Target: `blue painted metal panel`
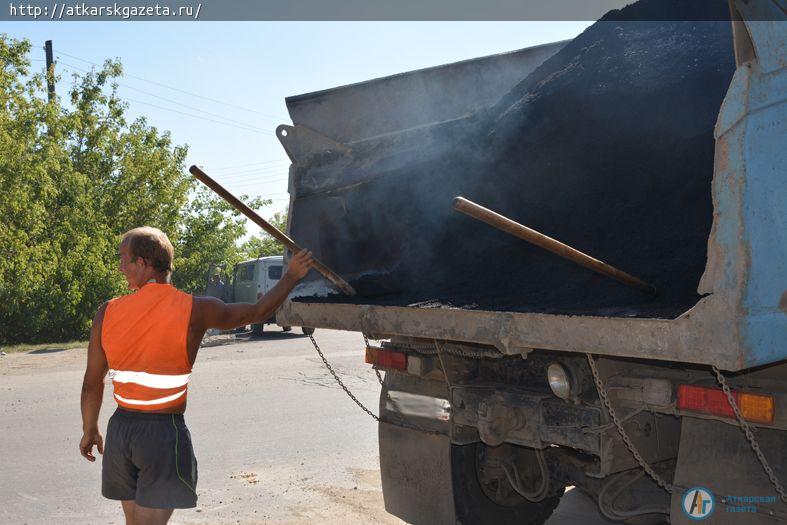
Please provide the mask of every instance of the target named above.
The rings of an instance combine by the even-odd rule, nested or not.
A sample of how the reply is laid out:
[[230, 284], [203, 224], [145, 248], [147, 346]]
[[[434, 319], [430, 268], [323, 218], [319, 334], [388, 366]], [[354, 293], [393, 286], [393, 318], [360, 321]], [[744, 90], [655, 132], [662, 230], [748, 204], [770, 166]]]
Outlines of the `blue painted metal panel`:
[[775, 8], [772, 2], [745, 3], [736, 0], [735, 5], [746, 21], [746, 31], [736, 34], [736, 40], [748, 40], [748, 44], [739, 47], [753, 49], [754, 55], [750, 61], [739, 65], [719, 114], [716, 131], [717, 142], [714, 181], [714, 228], [709, 245], [709, 264], [699, 290], [713, 294], [723, 305], [730, 322], [734, 323], [739, 366], [743, 368], [787, 360], [787, 22], [758, 10]]
[[[753, 74], [750, 82], [748, 115], [745, 121], [743, 156], [746, 182], [743, 194], [743, 217], [750, 264], [743, 302], [746, 314], [742, 321], [741, 334], [749, 354], [745, 360], [750, 366], [787, 359], [787, 311], [780, 309], [779, 304], [787, 289], [787, 69], [782, 68], [772, 74]], [[778, 23], [782, 30], [782, 42], [787, 41], [787, 23]]]

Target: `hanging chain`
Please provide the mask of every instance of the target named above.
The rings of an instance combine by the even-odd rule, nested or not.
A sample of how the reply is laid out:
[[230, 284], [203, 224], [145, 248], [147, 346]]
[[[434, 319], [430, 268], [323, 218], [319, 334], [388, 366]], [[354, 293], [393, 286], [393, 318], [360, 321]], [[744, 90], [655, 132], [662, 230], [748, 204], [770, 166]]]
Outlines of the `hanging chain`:
[[[312, 343], [324, 364], [337, 383], [352, 400], [357, 405], [377, 422], [383, 421], [362, 403], [356, 397], [343, 382], [327, 360], [313, 336], [310, 333], [309, 337]], [[433, 430], [429, 430], [415, 424], [404, 421], [400, 414], [388, 410], [396, 418], [396, 423], [400, 426], [419, 431], [432, 434], [437, 433]], [[392, 404], [395, 409], [399, 410], [397, 403], [390, 396], [386, 389], [386, 400]], [[374, 370], [377, 378], [381, 386], [383, 385], [383, 379], [379, 369], [375, 367]], [[369, 346], [369, 341], [366, 334], [362, 334], [367, 349]]]
[[[389, 390], [385, 389], [385, 394], [387, 402], [395, 409], [393, 411], [389, 410], [388, 412], [394, 417], [397, 425], [414, 430], [426, 433], [434, 434], [435, 431], [426, 429], [414, 423], [407, 422], [400, 413], [401, 409], [398, 404], [390, 395]], [[384, 389], [383, 378], [379, 369], [375, 365], [374, 370], [380, 384]], [[365, 333], [362, 333], [366, 347], [370, 346], [369, 340]]]
[[383, 348], [391, 348], [395, 350], [400, 350], [402, 349], [415, 352], [419, 354], [432, 356], [440, 353], [456, 355], [472, 359], [502, 359], [508, 356], [496, 350], [488, 349], [474, 349], [462, 344], [449, 344], [444, 342], [440, 348], [436, 348], [436, 344], [429, 342], [419, 342], [410, 341], [406, 342], [383, 342]]
[[[337, 383], [344, 391], [359, 407], [376, 421], [379, 422], [380, 418], [359, 401], [342, 381], [327, 360], [324, 355], [312, 334], [309, 334], [308, 336], [326, 367]], [[381, 379], [378, 371], [378, 379]], [[364, 338], [366, 340], [365, 335]]]
[[587, 357], [595, 382], [598, 393], [617, 429], [623, 441], [635, 459], [643, 469], [657, 484], [660, 487], [670, 494], [673, 493], [674, 487], [659, 476], [651, 466], [644, 460], [625, 430], [621, 421], [618, 417], [610, 401], [602, 380], [599, 373], [594, 359], [592, 355], [588, 353]]
[[[674, 486], [665, 481], [643, 458], [625, 430], [622, 423], [613, 407], [598, 370], [595, 360], [588, 352], [587, 357], [599, 396], [622, 439], [634, 458], [647, 474], [662, 488], [671, 495], [674, 490]], [[737, 421], [754, 452], [783, 503], [787, 504], [787, 493], [763, 453], [750, 427], [743, 417], [726, 379], [716, 366], [712, 366], [713, 371], [735, 415]], [[359, 401], [339, 377], [324, 355], [312, 334], [308, 335], [322, 361], [337, 383], [352, 400], [366, 413], [379, 423], [381, 419]], [[374, 370], [379, 383], [383, 386], [383, 379], [379, 369], [375, 366]], [[437, 354], [442, 366], [441, 349], [435, 339], [434, 344], [437, 350]], [[420, 427], [399, 421], [405, 426], [422, 431], [427, 431]], [[362, 333], [366, 349], [370, 346], [367, 335]], [[386, 393], [387, 400], [396, 406], [395, 401]]]
[[[379, 383], [382, 387], [383, 383], [383, 379], [379, 370], [375, 365], [374, 370], [376, 375]], [[365, 345], [365, 348], [369, 348], [370, 346], [369, 340], [366, 334], [362, 333]]]
[[782, 484], [779, 480], [762, 452], [750, 426], [744, 419], [725, 377], [716, 366], [711, 366], [718, 382], [722, 388], [733, 411], [740, 427], [743, 431], [751, 447], [765, 471], [770, 481], [779, 495], [782, 502], [787, 504], [787, 494]]

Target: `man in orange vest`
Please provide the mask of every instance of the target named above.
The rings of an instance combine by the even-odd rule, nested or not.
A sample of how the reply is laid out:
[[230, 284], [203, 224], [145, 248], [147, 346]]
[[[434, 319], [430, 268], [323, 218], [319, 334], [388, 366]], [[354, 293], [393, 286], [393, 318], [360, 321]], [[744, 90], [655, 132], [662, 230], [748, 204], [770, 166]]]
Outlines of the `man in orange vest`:
[[[226, 304], [217, 298], [192, 296], [176, 289], [170, 283], [174, 249], [165, 234], [156, 228], [142, 227], [131, 230], [124, 235], [119, 249], [120, 269], [134, 293], [113, 299], [100, 307], [93, 321], [81, 398], [83, 436], [79, 445], [82, 456], [94, 462], [93, 445], [102, 455], [102, 495], [121, 502], [127, 525], [162, 525], [167, 523], [175, 508], [196, 507], [197, 464], [184, 420], [188, 382], [201, 340], [209, 328], [230, 329], [267, 320], [286, 298], [297, 282], [307, 274], [313, 263], [310, 253], [305, 250], [293, 256], [280, 282], [255, 304], [239, 303]], [[98, 419], [107, 371], [112, 380], [118, 408], [108, 422], [106, 445], [98, 428]]]

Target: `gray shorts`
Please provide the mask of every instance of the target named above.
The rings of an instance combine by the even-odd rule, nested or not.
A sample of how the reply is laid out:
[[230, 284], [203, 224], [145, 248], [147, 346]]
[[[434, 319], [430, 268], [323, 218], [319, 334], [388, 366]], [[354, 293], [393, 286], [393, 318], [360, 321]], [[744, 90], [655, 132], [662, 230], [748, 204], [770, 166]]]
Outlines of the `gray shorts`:
[[182, 414], [151, 414], [128, 411], [118, 408], [109, 420], [102, 463], [102, 493], [105, 498], [116, 500], [134, 500], [143, 507], [168, 509], [181, 508], [191, 508], [196, 506], [197, 462], [194, 454], [190, 435]]

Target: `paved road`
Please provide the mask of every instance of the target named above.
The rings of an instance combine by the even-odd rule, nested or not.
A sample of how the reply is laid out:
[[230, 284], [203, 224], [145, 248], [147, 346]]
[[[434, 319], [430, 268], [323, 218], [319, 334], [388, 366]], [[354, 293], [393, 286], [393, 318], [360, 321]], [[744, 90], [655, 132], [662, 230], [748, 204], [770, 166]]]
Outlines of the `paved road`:
[[[383, 510], [377, 455], [376, 425], [336, 387], [306, 338], [296, 333], [283, 334], [274, 332], [260, 339], [202, 349], [190, 384], [188, 419], [200, 468], [198, 509], [176, 511], [171, 524], [187, 524], [402, 524]], [[123, 524], [119, 505], [100, 497], [100, 466], [83, 460], [77, 450], [81, 429], [78, 401], [85, 358], [84, 349], [11, 354], [0, 358], [0, 524]], [[379, 386], [372, 371], [363, 363], [362, 340], [359, 334], [322, 330], [315, 335], [331, 361], [358, 397], [376, 411]], [[599, 515], [594, 504], [575, 490], [566, 495], [549, 525], [594, 525], [606, 523]], [[110, 384], [105, 393], [105, 409], [100, 416], [102, 429], [113, 408]]]

